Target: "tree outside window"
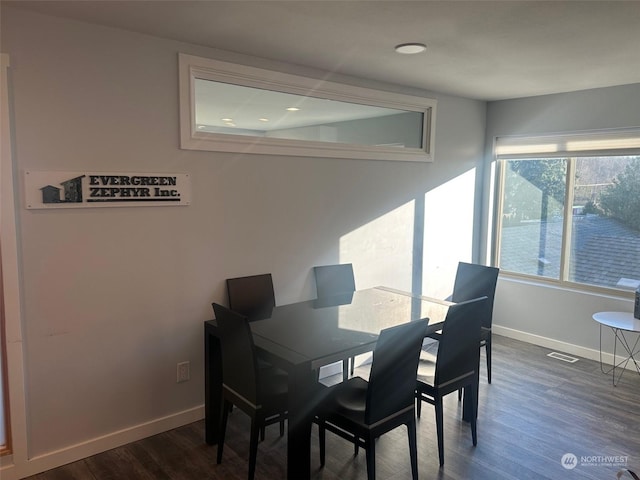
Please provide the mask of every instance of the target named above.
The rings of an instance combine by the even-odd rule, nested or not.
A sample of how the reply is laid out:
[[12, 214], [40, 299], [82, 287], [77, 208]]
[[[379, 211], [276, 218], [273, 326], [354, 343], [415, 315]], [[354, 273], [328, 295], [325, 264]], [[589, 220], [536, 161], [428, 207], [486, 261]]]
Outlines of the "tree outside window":
[[[586, 157], [504, 160], [504, 184], [502, 192], [502, 227], [500, 233], [499, 265], [504, 270], [552, 279], [618, 289], [634, 289], [640, 282], [640, 156]], [[573, 178], [567, 178], [567, 171], [574, 172]], [[565, 211], [570, 212], [569, 218], [565, 218]], [[564, 208], [567, 201], [571, 209]]]

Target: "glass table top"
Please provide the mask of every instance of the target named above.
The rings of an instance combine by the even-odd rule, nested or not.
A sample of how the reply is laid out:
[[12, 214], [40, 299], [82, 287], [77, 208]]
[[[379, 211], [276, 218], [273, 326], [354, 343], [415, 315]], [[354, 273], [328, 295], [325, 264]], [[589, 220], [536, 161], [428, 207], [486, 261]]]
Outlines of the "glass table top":
[[319, 300], [314, 300], [275, 307], [268, 318], [250, 323], [257, 346], [278, 351], [281, 356], [290, 356], [291, 361], [298, 362], [310, 361], [315, 363], [314, 367], [355, 354], [373, 350], [379, 333], [382, 329], [419, 319], [429, 319], [430, 325], [435, 325], [445, 320], [450, 302], [410, 294], [382, 287], [356, 291], [351, 294]]

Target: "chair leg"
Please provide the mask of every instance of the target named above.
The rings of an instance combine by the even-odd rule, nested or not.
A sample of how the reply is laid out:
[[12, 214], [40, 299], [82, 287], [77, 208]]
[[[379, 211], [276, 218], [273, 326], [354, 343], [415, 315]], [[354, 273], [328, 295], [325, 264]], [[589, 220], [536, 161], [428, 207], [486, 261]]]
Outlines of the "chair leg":
[[223, 403], [220, 421], [219, 430], [219, 435], [217, 453], [217, 464], [221, 463], [225, 438], [228, 414], [232, 405], [225, 401]]
[[463, 392], [462, 388], [459, 388], [458, 391], [458, 401], [460, 402], [462, 400]]
[[419, 392], [417, 392], [416, 395], [416, 414], [419, 419], [421, 415], [422, 403], [421, 396]]
[[375, 439], [369, 437], [366, 442], [367, 443], [366, 452], [367, 477], [368, 480], [375, 480]]
[[320, 457], [320, 461], [321, 467], [324, 467], [325, 463], [325, 459], [326, 449], [325, 451], [326, 431], [322, 422], [319, 423], [319, 441]]
[[347, 360], [343, 360], [343, 381], [347, 381], [349, 377], [349, 361]]
[[283, 437], [285, 432], [285, 415], [283, 412], [280, 416], [280, 424], [279, 422], [280, 428], [280, 437]]
[[260, 429], [256, 420], [257, 419], [252, 418], [251, 423], [250, 445], [249, 460], [249, 464], [248, 479], [253, 480], [255, 473], [256, 463], [257, 457], [258, 441], [258, 437]]
[[476, 446], [477, 444], [477, 415], [478, 395], [478, 391], [473, 386], [467, 390], [468, 393], [471, 398], [471, 400], [473, 407], [474, 415], [471, 416], [470, 421], [472, 436], [473, 445]]
[[444, 441], [443, 437], [444, 433], [443, 422], [443, 402], [442, 397], [436, 395], [435, 402], [435, 408], [436, 424], [438, 445], [439, 463], [441, 467], [444, 465]]
[[351, 357], [350, 360], [350, 373], [352, 377], [354, 375], [355, 363], [355, 357]]
[[407, 425], [409, 445], [410, 460], [411, 464], [412, 478], [414, 480], [418, 480], [418, 472], [417, 451], [416, 428], [416, 422], [414, 417]]
[[488, 383], [491, 384], [491, 353], [492, 349], [491, 340], [491, 334], [489, 334], [489, 336], [485, 343], [486, 358], [487, 366], [487, 371]]
[[265, 433], [266, 427], [263, 425], [260, 430], [260, 441], [264, 441], [265, 439]]

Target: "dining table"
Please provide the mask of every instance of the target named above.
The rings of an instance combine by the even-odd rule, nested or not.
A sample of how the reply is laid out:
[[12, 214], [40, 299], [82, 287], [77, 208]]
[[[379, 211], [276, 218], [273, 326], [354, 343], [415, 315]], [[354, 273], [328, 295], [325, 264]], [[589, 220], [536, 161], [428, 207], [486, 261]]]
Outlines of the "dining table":
[[[254, 343], [260, 357], [287, 372], [288, 376], [287, 479], [301, 480], [310, 478], [311, 431], [315, 407], [319, 404], [318, 371], [320, 367], [344, 360], [357, 355], [373, 351], [380, 331], [392, 326], [422, 319], [429, 320], [427, 335], [441, 329], [451, 302], [386, 287], [381, 286], [356, 291], [349, 294], [277, 306], [263, 314], [263, 319], [250, 322]], [[205, 439], [208, 444], [217, 444], [219, 437], [219, 422], [221, 406], [222, 370], [218, 328], [215, 319], [205, 321]], [[464, 409], [466, 419], [472, 412], [465, 403]]]

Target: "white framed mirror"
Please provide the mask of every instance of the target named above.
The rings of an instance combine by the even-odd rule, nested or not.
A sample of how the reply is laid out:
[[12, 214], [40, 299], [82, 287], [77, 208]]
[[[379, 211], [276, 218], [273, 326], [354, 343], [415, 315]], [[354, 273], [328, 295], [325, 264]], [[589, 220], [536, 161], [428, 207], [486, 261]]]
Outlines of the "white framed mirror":
[[179, 54], [181, 149], [341, 158], [412, 161], [433, 161], [436, 100], [427, 98], [369, 89], [183, 54]]

